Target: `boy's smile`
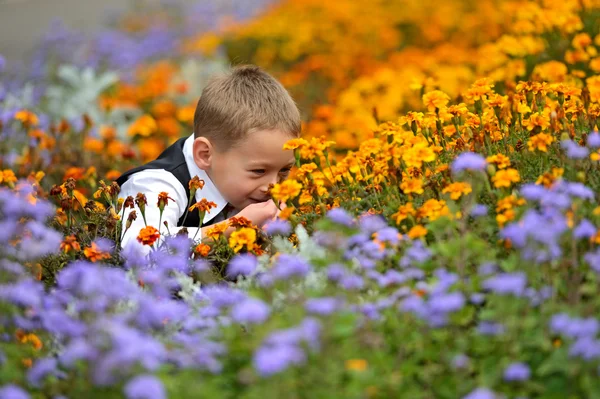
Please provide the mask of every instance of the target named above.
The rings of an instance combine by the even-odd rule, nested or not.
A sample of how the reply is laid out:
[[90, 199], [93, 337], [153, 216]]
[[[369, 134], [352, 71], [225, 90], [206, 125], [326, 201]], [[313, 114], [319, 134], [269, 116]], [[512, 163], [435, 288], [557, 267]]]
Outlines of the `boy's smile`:
[[260, 130], [248, 133], [247, 137], [228, 149], [219, 150], [203, 137], [196, 138], [194, 144], [194, 159], [199, 167], [207, 172], [213, 183], [226, 200], [239, 211], [249, 205], [266, 201], [270, 199], [269, 186], [285, 179], [294, 163], [294, 155], [292, 150], [283, 150], [283, 145], [293, 137], [279, 130]]

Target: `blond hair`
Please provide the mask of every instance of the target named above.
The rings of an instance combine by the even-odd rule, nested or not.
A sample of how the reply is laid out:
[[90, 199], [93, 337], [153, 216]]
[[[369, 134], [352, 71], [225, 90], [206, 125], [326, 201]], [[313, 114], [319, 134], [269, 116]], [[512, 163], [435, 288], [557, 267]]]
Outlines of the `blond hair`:
[[296, 104], [287, 91], [276, 79], [257, 66], [245, 65], [232, 68], [230, 72], [211, 78], [203, 90], [197, 105], [194, 117], [194, 129], [195, 137], [206, 137], [221, 150], [227, 150], [246, 137], [254, 131], [261, 130], [279, 130], [293, 137], [299, 137], [301, 128], [300, 114]]

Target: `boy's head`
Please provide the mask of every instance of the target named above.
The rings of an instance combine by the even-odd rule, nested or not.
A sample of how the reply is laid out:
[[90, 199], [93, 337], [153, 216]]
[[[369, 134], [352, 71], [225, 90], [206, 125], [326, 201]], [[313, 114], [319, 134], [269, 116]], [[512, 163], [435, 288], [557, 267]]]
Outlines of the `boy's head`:
[[298, 137], [301, 129], [300, 116], [297, 106], [284, 87], [274, 78], [256, 66], [241, 66], [233, 68], [229, 73], [213, 77], [204, 89], [198, 102], [194, 119], [194, 159], [197, 165], [206, 172], [226, 200], [239, 210], [253, 203], [265, 201], [268, 197], [267, 191], [269, 184], [277, 182], [286, 176], [294, 161], [293, 153], [282, 149], [284, 143], [290, 139]]

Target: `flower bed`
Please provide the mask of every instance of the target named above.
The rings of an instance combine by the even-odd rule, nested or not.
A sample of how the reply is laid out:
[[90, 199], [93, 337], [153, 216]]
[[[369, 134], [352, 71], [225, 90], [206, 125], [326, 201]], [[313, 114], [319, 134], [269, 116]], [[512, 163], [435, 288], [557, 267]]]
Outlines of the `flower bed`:
[[[133, 398], [192, 397], [405, 397], [410, 398], [597, 397], [600, 354], [598, 284], [600, 273], [600, 176], [598, 56], [598, 4], [590, 1], [542, 5], [533, 2], [487, 3], [448, 9], [436, 3], [376, 4], [367, 10], [356, 0], [324, 4], [308, 1], [283, 1], [246, 23], [227, 25], [199, 36], [183, 34], [181, 54], [165, 51], [143, 58], [133, 76], [95, 63], [92, 70], [67, 65], [48, 72], [43, 89], [11, 88], [0, 100], [1, 122], [0, 224], [0, 397], [124, 397]], [[148, 257], [118, 246], [128, 224], [123, 211], [131, 207], [143, 218], [147, 201], [168, 202], [170, 197], [118, 199], [119, 186], [110, 182], [129, 166], [155, 157], [166, 145], [189, 132], [201, 77], [226, 63], [224, 54], [257, 62], [279, 76], [310, 107], [303, 138], [286, 143], [296, 154], [296, 166], [288, 180], [272, 188], [271, 195], [288, 206], [280, 218], [261, 231], [241, 217], [230, 222], [236, 230], [228, 239], [222, 233], [229, 225], [217, 225], [201, 243], [172, 235], [162, 226], [146, 226], [137, 240], [153, 248]], [[148, 11], [151, 17], [123, 19], [142, 31], [164, 11]], [[188, 205], [209, 212], [207, 201]], [[201, 189], [202, 182], [193, 179], [189, 190]]]

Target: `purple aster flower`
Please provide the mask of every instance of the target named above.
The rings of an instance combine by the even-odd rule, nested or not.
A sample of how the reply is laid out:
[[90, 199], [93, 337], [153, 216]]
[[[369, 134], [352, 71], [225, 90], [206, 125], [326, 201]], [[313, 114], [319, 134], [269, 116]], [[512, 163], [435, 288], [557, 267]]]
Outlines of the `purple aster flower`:
[[499, 323], [486, 321], [479, 322], [477, 329], [478, 333], [482, 335], [487, 335], [494, 336], [503, 334], [505, 332], [505, 328], [503, 324]]
[[138, 375], [130, 380], [124, 387], [124, 392], [127, 399], [166, 399], [166, 393], [162, 382], [156, 377], [152, 375]]
[[259, 299], [253, 298], [249, 298], [233, 306], [231, 310], [231, 316], [236, 322], [246, 324], [256, 324], [266, 321], [270, 313], [270, 309], [268, 305]]
[[564, 188], [567, 194], [579, 198], [583, 199], [594, 200], [594, 191], [582, 183], [576, 182], [564, 182]]
[[227, 277], [233, 279], [240, 275], [244, 276], [248, 276], [252, 274], [256, 269], [258, 265], [257, 257], [251, 254], [247, 253], [237, 255], [230, 261], [227, 267]]
[[70, 367], [74, 365], [77, 361], [84, 360], [91, 361], [98, 356], [98, 350], [92, 346], [92, 345], [87, 339], [77, 338], [69, 342], [60, 353], [59, 358], [60, 363], [65, 366]]
[[6, 65], [6, 61], [5, 57], [0, 54], [0, 74], [5, 71]]
[[327, 271], [327, 278], [331, 281], [336, 282], [340, 280], [346, 273], [346, 268], [341, 264], [339, 264], [335, 263], [337, 264], [332, 264], [328, 266]]
[[467, 395], [462, 398], [465, 399], [497, 399], [497, 398], [496, 394], [492, 391], [486, 388], [478, 388], [473, 391]]
[[206, 297], [209, 301], [211, 306], [218, 308], [222, 308], [232, 306], [246, 299], [247, 295], [241, 290], [222, 285], [211, 285], [209, 286], [205, 286], [202, 291]]
[[497, 275], [490, 278], [483, 282], [482, 287], [495, 293], [504, 295], [509, 294], [520, 296], [524, 293], [527, 283], [527, 276], [522, 272], [517, 272], [513, 273], [506, 273]]
[[363, 214], [359, 219], [359, 224], [361, 231], [369, 235], [370, 235], [389, 226], [386, 221], [381, 215]]
[[504, 371], [503, 377], [505, 381], [525, 381], [529, 379], [531, 375], [531, 371], [528, 365], [524, 363], [520, 362], [516, 362], [510, 364]]
[[576, 239], [589, 238], [595, 235], [597, 228], [587, 219], [583, 219], [578, 226], [574, 229], [573, 234]]
[[28, 393], [20, 387], [12, 384], [8, 384], [0, 388], [0, 399], [29, 399], [30, 397]]
[[481, 276], [485, 276], [490, 275], [496, 272], [498, 269], [497, 265], [491, 262], [485, 262], [480, 265], [478, 269], [478, 274]]
[[569, 355], [573, 357], [578, 357], [582, 359], [587, 361], [594, 360], [600, 358], [600, 341], [587, 336], [579, 338], [573, 343], [569, 349]]
[[43, 358], [35, 361], [34, 365], [28, 370], [27, 375], [27, 380], [32, 386], [36, 387], [40, 387], [42, 382], [48, 375], [62, 376], [66, 375], [63, 372], [57, 369], [57, 358]]
[[589, 252], [584, 255], [584, 259], [592, 269], [598, 273], [600, 273], [600, 247], [593, 252]]
[[600, 135], [597, 131], [593, 131], [588, 135], [587, 140], [587, 146], [591, 148], [599, 148], [600, 146]]
[[324, 316], [330, 314], [334, 312], [338, 309], [339, 305], [339, 301], [337, 298], [329, 297], [324, 297], [322, 298], [311, 298], [306, 301], [305, 308], [307, 312]]
[[270, 222], [264, 227], [264, 231], [269, 235], [278, 235], [287, 236], [292, 232], [292, 227], [289, 221], [282, 219], [277, 219]]
[[482, 304], [485, 300], [485, 295], [481, 293], [473, 293], [469, 298], [470, 302], [476, 305], [478, 305]]
[[281, 254], [278, 258], [275, 264], [272, 269], [272, 275], [277, 279], [282, 280], [288, 279], [295, 276], [303, 277], [307, 275], [311, 268], [310, 264], [300, 257], [295, 255]]
[[455, 312], [463, 308], [465, 303], [465, 299], [463, 294], [459, 292], [452, 292], [452, 293], [436, 295], [431, 298], [428, 302], [429, 307], [433, 312], [440, 313], [446, 313]]
[[253, 359], [254, 366], [258, 373], [264, 377], [273, 375], [281, 372], [293, 365], [301, 364], [305, 361], [306, 357], [303, 351], [295, 345], [278, 345], [274, 346], [268, 346], [259, 348], [255, 353]]
[[488, 213], [488, 207], [482, 204], [476, 204], [471, 210], [469, 214], [474, 218], [482, 217], [487, 215]]
[[520, 190], [520, 194], [528, 201], [538, 201], [542, 199], [548, 192], [544, 186], [532, 183], [528, 183], [523, 185]]
[[567, 153], [567, 157], [574, 159], [582, 159], [586, 158], [589, 154], [589, 149], [585, 147], [580, 146], [572, 140], [564, 140], [561, 142], [561, 146]]
[[377, 240], [388, 243], [391, 245], [396, 245], [399, 241], [399, 233], [397, 229], [393, 227], [386, 227], [377, 231]]
[[333, 208], [327, 212], [327, 218], [336, 223], [344, 226], [351, 227], [355, 226], [355, 222], [351, 215], [345, 210], [341, 208]]
[[346, 290], [359, 290], [363, 288], [365, 284], [364, 281], [362, 277], [355, 274], [347, 274], [339, 281], [339, 285], [345, 289]]
[[467, 356], [463, 354], [456, 354], [452, 359], [451, 364], [453, 369], [464, 369], [468, 368], [471, 362], [470, 358]]
[[487, 163], [484, 157], [479, 154], [471, 152], [465, 152], [460, 154], [453, 162], [451, 166], [451, 170], [455, 173], [460, 172], [466, 170], [483, 171], [486, 167]]
[[432, 252], [427, 248], [425, 246], [422, 241], [418, 240], [417, 241], [413, 241], [411, 246], [406, 250], [403, 256], [400, 260], [399, 265], [404, 268], [410, 266], [415, 266], [423, 263], [427, 261], [432, 256]]

